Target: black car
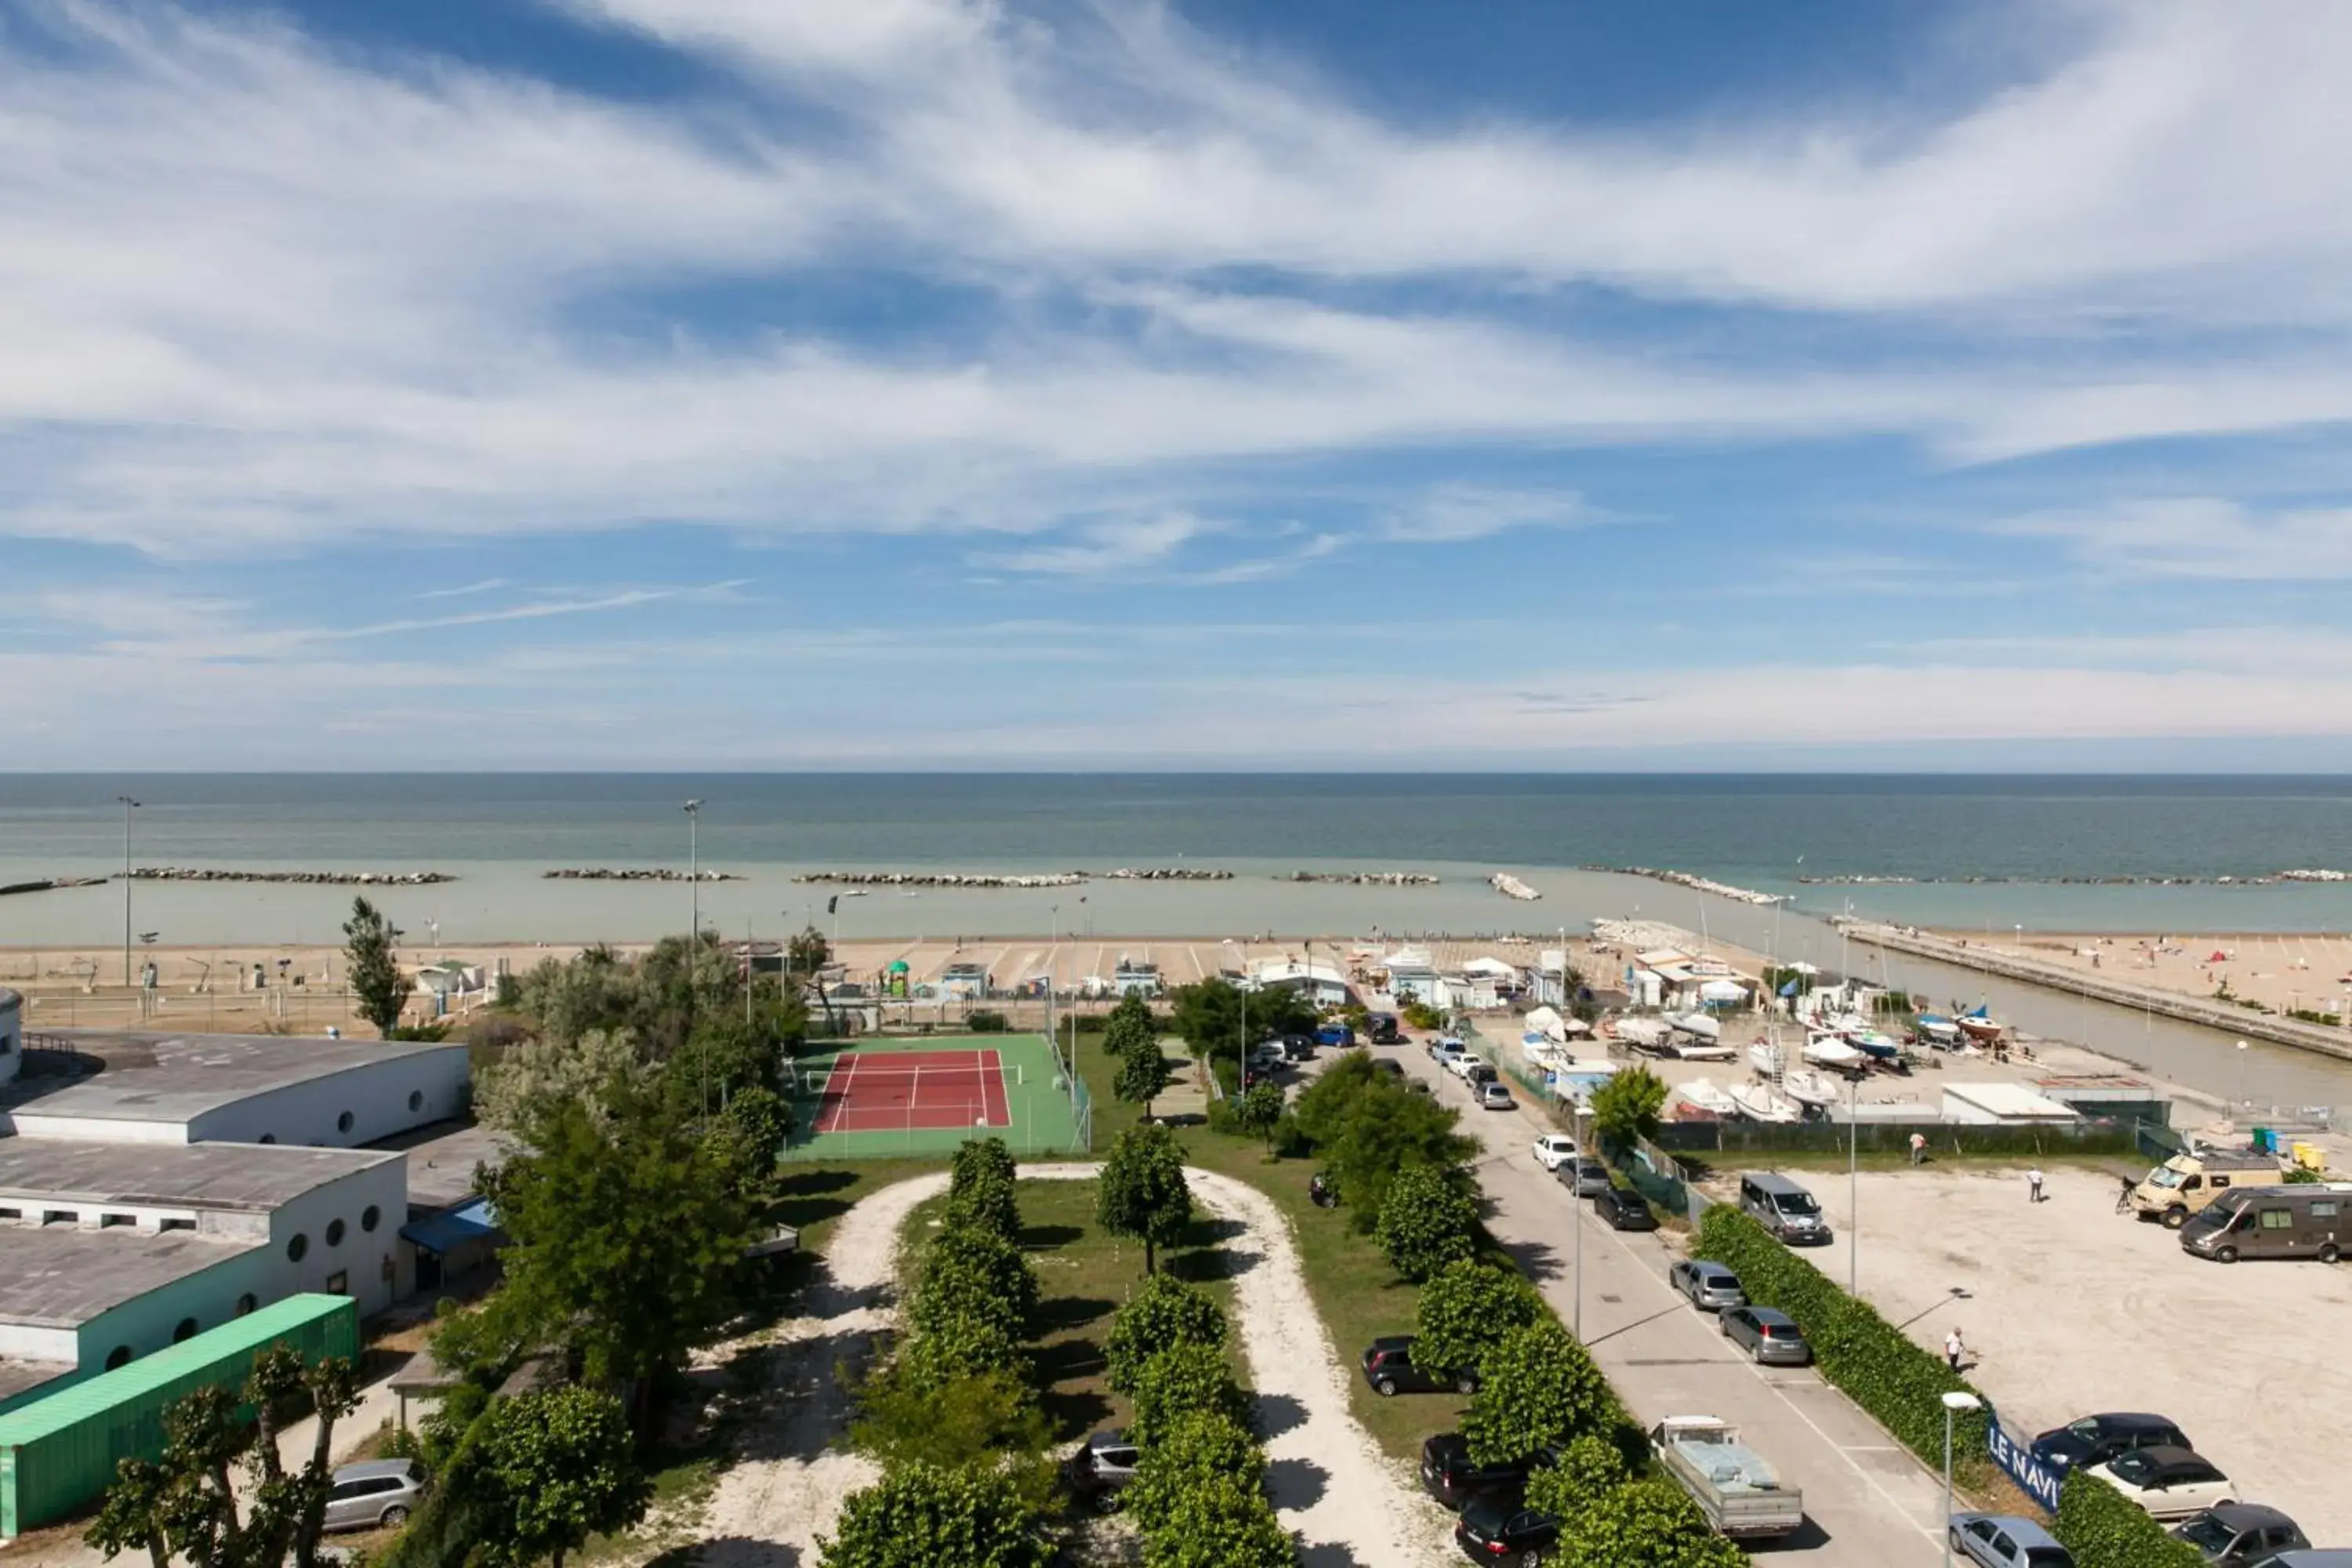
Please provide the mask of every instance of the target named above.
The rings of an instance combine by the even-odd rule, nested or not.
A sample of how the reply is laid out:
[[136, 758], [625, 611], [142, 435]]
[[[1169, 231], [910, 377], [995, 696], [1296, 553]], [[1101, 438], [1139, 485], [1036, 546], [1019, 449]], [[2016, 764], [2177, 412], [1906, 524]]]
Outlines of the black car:
[[1374, 1070], [1402, 1079], [1405, 1076], [1405, 1070], [1400, 1062], [1392, 1058], [1377, 1058], [1372, 1061], [1371, 1065]]
[[2059, 1472], [2105, 1463], [2125, 1452], [2146, 1447], [2168, 1446], [2193, 1449], [2193, 1446], [2175, 1424], [2159, 1415], [2123, 1412], [2090, 1415], [2036, 1436], [2030, 1446], [2033, 1458], [2047, 1468]]
[[1466, 1395], [1475, 1394], [1480, 1380], [1475, 1368], [1459, 1369], [1444, 1376], [1433, 1376], [1412, 1366], [1410, 1353], [1414, 1336], [1402, 1335], [1377, 1338], [1362, 1354], [1361, 1363], [1367, 1381], [1376, 1394], [1385, 1397], [1400, 1393], [1454, 1392]]
[[1300, 1033], [1292, 1033], [1281, 1036], [1280, 1043], [1287, 1058], [1294, 1061], [1308, 1059], [1315, 1056], [1319, 1043], [1314, 1035]]
[[2230, 1502], [2218, 1505], [2184, 1521], [2170, 1531], [2174, 1538], [2195, 1547], [2214, 1568], [2245, 1568], [2278, 1552], [2310, 1546], [2310, 1542], [2293, 1520], [2279, 1510], [2257, 1504]]
[[1504, 1464], [1479, 1465], [1471, 1458], [1467, 1438], [1458, 1432], [1435, 1435], [1423, 1441], [1420, 1471], [1424, 1489], [1444, 1507], [1458, 1510], [1474, 1498], [1489, 1494], [1506, 1494], [1515, 1497], [1523, 1489], [1531, 1470], [1556, 1463], [1557, 1454], [1549, 1449]]
[[1479, 1563], [1520, 1564], [1531, 1568], [1549, 1558], [1559, 1535], [1559, 1520], [1506, 1496], [1489, 1495], [1474, 1498], [1463, 1508], [1454, 1536], [1468, 1556]]
[[1612, 1186], [1594, 1194], [1592, 1202], [1596, 1213], [1615, 1229], [1622, 1231], [1655, 1231], [1659, 1226], [1659, 1222], [1646, 1200], [1639, 1194], [1631, 1190]]
[[1133, 1480], [1140, 1452], [1122, 1428], [1094, 1433], [1063, 1465], [1064, 1480], [1073, 1495], [1106, 1512], [1116, 1506], [1117, 1494]]
[[1369, 1016], [1367, 1026], [1367, 1037], [1370, 1043], [1376, 1046], [1400, 1045], [1403, 1040], [1399, 1020], [1394, 1015], [1375, 1014]]

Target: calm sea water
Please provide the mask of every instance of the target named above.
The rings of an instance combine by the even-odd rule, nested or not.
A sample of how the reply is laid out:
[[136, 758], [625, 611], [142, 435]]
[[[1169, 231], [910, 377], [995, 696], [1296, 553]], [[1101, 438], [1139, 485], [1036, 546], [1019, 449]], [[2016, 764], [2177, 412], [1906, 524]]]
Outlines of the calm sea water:
[[[705, 894], [713, 918], [769, 920], [823, 899], [789, 880], [793, 870], [826, 868], [1028, 870], [1186, 864], [1235, 868], [1248, 884], [1110, 888], [1097, 882], [1069, 918], [1142, 933], [1248, 929], [1542, 929], [1631, 906], [1691, 924], [1696, 900], [1677, 889], [1570, 876], [1579, 865], [1671, 867], [1794, 898], [1801, 910], [1862, 912], [1925, 924], [2053, 929], [2338, 930], [2352, 926], [2352, 885], [2084, 887], [2079, 879], [2115, 877], [2246, 878], [2301, 867], [2352, 868], [2352, 778], [1365, 775], [225, 775], [0, 776], [0, 882], [120, 867], [123, 792], [138, 796], [132, 858], [140, 862], [270, 868], [443, 869], [464, 879], [457, 887], [403, 896], [484, 937], [628, 935], [661, 929], [681, 888], [542, 884], [537, 872], [556, 866], [683, 866], [688, 850], [684, 799], [702, 797], [701, 860], [751, 879]], [[290, 940], [289, 922], [323, 936], [338, 899], [283, 889], [173, 886], [142, 890], [178, 923], [164, 941]], [[875, 932], [1006, 921], [1014, 894], [857, 900], [844, 911]], [[0, 900], [0, 940], [99, 941], [108, 930], [105, 899], [46, 894]], [[1390, 893], [1272, 888], [1272, 873], [1339, 868], [1439, 870], [1444, 889]], [[1513, 906], [1483, 888], [1488, 868], [1519, 869], [1547, 891], [1544, 906]], [[2012, 879], [1982, 884], [1806, 886], [1807, 876]], [[1012, 920], [1045, 930], [1051, 897], [1023, 894]]]

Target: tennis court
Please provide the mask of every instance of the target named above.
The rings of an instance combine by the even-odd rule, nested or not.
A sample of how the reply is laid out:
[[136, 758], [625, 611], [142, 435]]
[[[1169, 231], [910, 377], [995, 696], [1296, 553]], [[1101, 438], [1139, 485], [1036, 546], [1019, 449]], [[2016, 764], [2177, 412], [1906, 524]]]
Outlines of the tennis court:
[[1038, 1036], [1003, 1035], [876, 1042], [795, 1061], [793, 1071], [794, 1131], [785, 1157], [795, 1160], [945, 1154], [973, 1136], [998, 1136], [1020, 1152], [1085, 1152], [1088, 1145], [1088, 1109], [1083, 1084], [1071, 1082], [1052, 1046]]

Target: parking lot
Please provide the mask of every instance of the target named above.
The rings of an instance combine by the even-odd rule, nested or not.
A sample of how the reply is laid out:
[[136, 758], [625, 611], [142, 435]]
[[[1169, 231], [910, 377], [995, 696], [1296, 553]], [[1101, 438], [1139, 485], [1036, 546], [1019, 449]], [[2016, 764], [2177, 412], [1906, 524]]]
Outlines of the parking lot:
[[[2352, 1487], [2347, 1487], [2341, 1412], [2352, 1407], [2352, 1366], [2341, 1351], [2352, 1317], [2352, 1267], [2290, 1260], [2218, 1265], [2183, 1254], [2173, 1233], [2114, 1212], [2115, 1180], [2093, 1171], [2051, 1168], [2043, 1204], [2029, 1205], [2023, 1172], [1948, 1172], [1932, 1168], [1863, 1173], [1859, 1181], [1861, 1292], [1920, 1342], [1939, 1348], [1955, 1325], [1979, 1364], [1967, 1374], [2027, 1435], [2099, 1410], [2147, 1410], [2170, 1416], [2239, 1487], [2238, 1498], [2286, 1510], [2317, 1545], [2352, 1545]], [[1793, 1173], [1816, 1194], [1838, 1232], [1837, 1243], [1805, 1255], [1843, 1284], [1853, 1221], [1845, 1173]]]

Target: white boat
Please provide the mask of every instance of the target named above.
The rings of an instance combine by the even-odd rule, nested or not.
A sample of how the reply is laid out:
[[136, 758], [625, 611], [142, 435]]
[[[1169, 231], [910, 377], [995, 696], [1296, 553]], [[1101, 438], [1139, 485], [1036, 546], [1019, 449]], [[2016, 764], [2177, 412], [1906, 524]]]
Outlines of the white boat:
[[1868, 1059], [1864, 1053], [1839, 1037], [1823, 1035], [1810, 1039], [1801, 1051], [1802, 1060], [1814, 1066], [1846, 1072], [1860, 1071]]
[[1716, 1017], [1702, 1012], [1692, 1012], [1671, 1016], [1668, 1021], [1675, 1030], [1711, 1041], [1719, 1040], [1721, 1036], [1721, 1024]]
[[1780, 1087], [1791, 1099], [1807, 1108], [1827, 1108], [1843, 1099], [1837, 1081], [1825, 1073], [1811, 1068], [1797, 1068], [1790, 1070], [1782, 1077]]
[[1677, 1097], [1685, 1102], [1715, 1115], [1727, 1117], [1740, 1114], [1740, 1108], [1731, 1095], [1706, 1078], [1694, 1079], [1678, 1089]]
[[1798, 1102], [1766, 1084], [1751, 1083], [1733, 1086], [1727, 1091], [1743, 1115], [1757, 1121], [1787, 1124], [1801, 1121], [1803, 1112]]
[[1756, 1071], [1769, 1078], [1779, 1076], [1783, 1068], [1781, 1048], [1775, 1043], [1759, 1040], [1748, 1047], [1747, 1052], [1748, 1058]]
[[1921, 1037], [1931, 1044], [1940, 1047], [1948, 1047], [1958, 1044], [1961, 1037], [1961, 1030], [1950, 1018], [1923, 1013], [1915, 1019], [1915, 1027]]
[[1612, 1037], [1642, 1048], [1654, 1047], [1664, 1042], [1670, 1031], [1669, 1026], [1664, 1020], [1643, 1016], [1628, 1016], [1616, 1019], [1608, 1026], [1608, 1031]]
[[1671, 1040], [1660, 1049], [1672, 1054], [1677, 1059], [1687, 1061], [1713, 1061], [1730, 1062], [1737, 1058], [1738, 1052], [1733, 1046], [1720, 1041], [1685, 1036]]

